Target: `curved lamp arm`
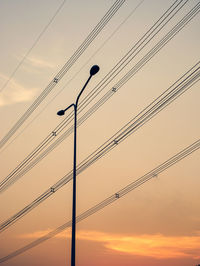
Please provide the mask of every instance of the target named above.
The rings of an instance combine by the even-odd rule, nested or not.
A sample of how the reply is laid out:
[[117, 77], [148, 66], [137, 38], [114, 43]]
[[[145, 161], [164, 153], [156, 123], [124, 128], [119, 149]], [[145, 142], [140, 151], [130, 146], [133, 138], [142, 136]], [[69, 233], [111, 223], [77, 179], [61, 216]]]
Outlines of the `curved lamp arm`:
[[58, 111], [57, 114], [57, 115], [62, 116], [66, 113], [65, 112], [73, 106], [74, 106], [75, 109], [75, 104], [74, 103], [70, 105], [66, 108], [66, 109]]

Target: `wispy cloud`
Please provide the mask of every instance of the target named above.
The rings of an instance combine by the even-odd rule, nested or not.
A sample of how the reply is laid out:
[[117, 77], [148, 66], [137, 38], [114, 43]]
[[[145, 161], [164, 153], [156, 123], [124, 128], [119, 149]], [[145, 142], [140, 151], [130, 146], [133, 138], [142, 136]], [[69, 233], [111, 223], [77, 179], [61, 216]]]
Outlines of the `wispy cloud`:
[[[9, 85], [4, 92], [0, 94], [0, 106], [10, 105], [16, 103], [26, 102], [32, 100], [38, 90], [35, 88], [31, 89], [27, 89], [13, 79], [9, 82]], [[1, 74], [0, 73], [0, 78], [6, 81], [8, 78], [5, 76]]]
[[47, 62], [47, 61], [35, 56], [30, 56], [32, 57], [29, 57], [25, 60], [27, 60], [27, 63], [29, 63], [33, 66], [35, 67], [46, 68], [54, 68], [54, 64], [53, 64], [49, 62]]
[[[77, 231], [77, 238], [81, 240], [92, 241], [100, 243], [107, 249], [112, 250], [117, 252], [126, 253], [131, 255], [135, 255], [151, 257], [159, 259], [180, 258], [187, 258], [200, 259], [200, 254], [199, 250], [200, 246], [200, 235], [198, 234], [191, 236], [165, 236], [161, 234], [147, 235], [128, 235], [112, 234], [94, 231]], [[25, 238], [29, 238], [34, 239], [42, 236], [51, 231], [50, 229], [48, 230], [35, 232], [31, 234], [22, 235], [19, 237]], [[58, 234], [56, 238], [63, 238], [70, 237], [69, 231]]]
[[[30, 73], [30, 70], [34, 71], [38, 69], [36, 68], [40, 68], [51, 69], [56, 67], [55, 63], [49, 62], [49, 60], [46, 60], [40, 56], [36, 55], [32, 55], [27, 57], [26, 57], [24, 61], [23, 62], [23, 67], [24, 69], [29, 71]], [[16, 54], [15, 56], [14, 54], [15, 59], [19, 62], [22, 60], [23, 56], [23, 55]]]

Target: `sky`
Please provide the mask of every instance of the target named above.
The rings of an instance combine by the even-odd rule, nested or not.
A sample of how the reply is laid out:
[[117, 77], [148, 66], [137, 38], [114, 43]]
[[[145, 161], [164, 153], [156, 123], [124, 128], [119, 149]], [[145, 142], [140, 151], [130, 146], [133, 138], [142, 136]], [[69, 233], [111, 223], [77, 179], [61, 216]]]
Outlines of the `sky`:
[[[200, 208], [199, 203], [200, 151], [197, 150], [156, 177], [77, 224], [77, 266], [95, 265], [100, 266], [144, 266], [192, 266], [200, 264]], [[56, 115], [57, 111], [66, 107], [75, 101], [77, 95], [88, 77], [91, 66], [96, 64], [100, 66], [100, 70], [91, 80], [84, 92], [83, 99], [92, 90], [174, 2], [170, 0], [126, 0], [110, 21], [39, 106], [0, 150], [1, 173], [0, 182], [8, 176], [63, 119]], [[104, 156], [77, 176], [77, 215], [84, 212], [150, 171], [185, 148], [199, 139], [200, 126], [199, 119], [199, 102], [200, 96], [199, 81], [173, 102]], [[88, 119], [78, 129], [77, 164], [81, 162], [120, 129], [199, 61], [200, 34], [199, 36], [200, 18], [198, 14], [163, 48]], [[61, 9], [6, 86], [0, 93], [0, 140], [8, 132], [55, 76], [97, 24], [115, 1], [111, 0], [94, 1], [66, 0]], [[63, 2], [59, 0], [28, 1], [22, 0], [14, 1], [0, 1], [1, 33], [0, 90]], [[0, 194], [0, 224], [31, 202], [73, 169], [73, 133], [59, 145], [29, 171]], [[72, 183], [69, 182], [17, 222], [0, 233], [0, 259], [71, 220], [72, 202]], [[1, 264], [8, 266], [70, 265], [71, 228], [18, 256]], [[104, 89], [85, 110], [87, 110], [119, 81], [185, 14], [200, 1], [189, 0], [173, 18]]]

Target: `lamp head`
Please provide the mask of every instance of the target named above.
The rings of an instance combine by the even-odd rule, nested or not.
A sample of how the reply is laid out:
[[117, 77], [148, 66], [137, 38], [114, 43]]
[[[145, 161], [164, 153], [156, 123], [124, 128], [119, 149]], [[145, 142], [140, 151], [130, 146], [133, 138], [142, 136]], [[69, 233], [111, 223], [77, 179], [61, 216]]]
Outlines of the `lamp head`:
[[57, 115], [62, 116], [66, 113], [65, 112], [64, 110], [61, 110], [57, 112]]
[[96, 74], [99, 70], [100, 69], [98, 65], [96, 65], [92, 66], [92, 68], [90, 70], [90, 75], [92, 76]]

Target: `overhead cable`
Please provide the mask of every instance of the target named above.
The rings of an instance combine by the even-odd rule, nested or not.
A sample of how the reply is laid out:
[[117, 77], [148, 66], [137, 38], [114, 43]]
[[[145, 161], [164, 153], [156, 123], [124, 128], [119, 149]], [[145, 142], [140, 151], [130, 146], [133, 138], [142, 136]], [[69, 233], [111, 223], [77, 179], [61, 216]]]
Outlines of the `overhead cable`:
[[[77, 175], [82, 172], [109, 152], [132, 134], [147, 122], [153, 118], [157, 114], [175, 100], [200, 80], [200, 66], [195, 67], [197, 68], [192, 68], [184, 75], [158, 97], [153, 101], [136, 116], [132, 119], [124, 126], [98, 148], [83, 160], [77, 167]], [[6, 229], [45, 200], [54, 194], [58, 190], [68, 183], [73, 177], [73, 172], [72, 170], [57, 182], [24, 208], [12, 216], [0, 225], [0, 232]]]
[[3, 85], [0, 90], [1, 93], [12, 79], [15, 74], [24, 62], [33, 49], [39, 41], [43, 35], [49, 27], [62, 8], [66, 2], [66, 0], [64, 0], [59, 6], [58, 8], [47, 24], [38, 36], [32, 45], [29, 49], [25, 54], [22, 59], [17, 65], [14, 70], [6, 81]]
[[[73, 112], [72, 112], [33, 150], [0, 184], [0, 192], [6, 189], [10, 185], [14, 183], [18, 178], [22, 176], [40, 161], [44, 156], [48, 154], [48, 150], [52, 150], [64, 140], [73, 130], [73, 126], [69, 127], [54, 143], [50, 145], [50, 144], [54, 139], [57, 136], [73, 121]], [[176, 12], [179, 11], [174, 9], [178, 6], [171, 6], [164, 14], [150, 29], [123, 58], [118, 63], [104, 78], [92, 91], [80, 104], [80, 109], [78, 109], [79, 114], [113, 79], [113, 74], [117, 75], [124, 68], [123, 63], [127, 63], [128, 59], [130, 63], [130, 55], [132, 56], [131, 60], [135, 57], [142, 48], [157, 34], [166, 23], [165, 19], [168, 18], [170, 11], [171, 17], [167, 20], [169, 21], [175, 13], [171, 14], [172, 10]], [[102, 98], [96, 103], [83, 115], [78, 119], [78, 126], [82, 124], [85, 121], [101, 106], [122, 87], [125, 83], [125, 77], [127, 82], [130, 78], [130, 75], [136, 74], [139, 69], [143, 66], [167, 43], [169, 39], [165, 38], [166, 34], [135, 66], [123, 77], [118, 81], [114, 87], [104, 94]], [[175, 26], [167, 35], [171, 37], [169, 33], [174, 31]], [[152, 37], [152, 32], [153, 32], [158, 28], [158, 29]], [[122, 67], [117, 74], [114, 72]], [[185, 0], [179, 9], [187, 2]], [[164, 20], [165, 24], [162, 24]], [[180, 26], [184, 26], [181, 23]], [[85, 101], [87, 97], [88, 101]], [[144, 45], [144, 40], [146, 42]], [[153, 49], [156, 47], [158, 49]], [[140, 49], [138, 52], [138, 47]], [[45, 151], [42, 153], [43, 149]], [[165, 42], [162, 41], [165, 39]]]
[[101, 20], [87, 37], [84, 41], [66, 63], [53, 79], [42, 92], [33, 103], [20, 118], [9, 131], [0, 141], [0, 148], [2, 148], [7, 142], [22, 125], [39, 105], [47, 96], [73, 65], [78, 59], [86, 49], [97, 36], [110, 20], [124, 3], [127, 0], [116, 0], [115, 2]]
[[125, 18], [115, 29], [109, 36], [91, 56], [87, 60], [82, 66], [67, 82], [62, 88], [60, 91], [55, 94], [52, 98], [38, 113], [29, 123], [27, 123], [25, 127], [14, 137], [13, 137], [11, 141], [5, 145], [3, 149], [1, 149], [0, 153], [4, 152], [20, 135], [22, 135], [25, 130], [30, 126], [53, 101], [66, 87], [68, 85], [73, 81], [81, 71], [91, 60], [98, 52], [102, 50], [102, 49], [105, 45], [119, 30], [128, 20], [142, 4], [145, 0], [141, 0], [132, 10]]
[[[113, 194], [94, 206], [81, 214], [77, 216], [76, 221], [78, 223], [96, 213], [101, 210], [107, 206], [120, 199], [127, 194], [134, 190], [138, 187], [142, 185], [156, 176], [160, 174], [177, 163], [196, 151], [200, 148], [200, 139], [199, 139], [178, 153], [161, 164], [141, 177], [131, 183], [125, 187]], [[4, 257], [0, 258], [0, 264], [19, 255], [35, 247], [49, 239], [55, 236], [71, 226], [72, 223], [71, 220], [60, 226], [54, 230], [39, 238], [21, 248], [20, 248], [15, 251]]]
[[[70, 124], [73, 120], [73, 113], [70, 113], [64, 121], [60, 123], [45, 140], [15, 168], [0, 184], [0, 193], [6, 189], [31, 169], [51, 151], [56, 147], [67, 137], [73, 132], [73, 128]], [[100, 107], [112, 96], [135, 74], [156, 54], [168, 43], [169, 39], [175, 36], [176, 31], [174, 31], [175, 27], [178, 32], [182, 26], [182, 29], [185, 24], [191, 17], [187, 15], [192, 12], [190, 11], [184, 18], [188, 17], [187, 18], [188, 20], [184, 19], [180, 20], [185, 22], [183, 24], [178, 22], [150, 51], [123, 77], [115, 84], [113, 88], [103, 95], [100, 100], [96, 103], [83, 115], [78, 119], [78, 126], [82, 124], [85, 121]], [[105, 88], [108, 84], [102, 84], [105, 86], [96, 86], [93, 91], [93, 98]], [[67, 126], [70, 126], [62, 135], [53, 143], [48, 147], [53, 138], [59, 135]], [[80, 106], [79, 113], [86, 105], [86, 101], [83, 106], [80, 102]], [[88, 104], [92, 101], [91, 96]], [[175, 26], [179, 25], [179, 27]]]

